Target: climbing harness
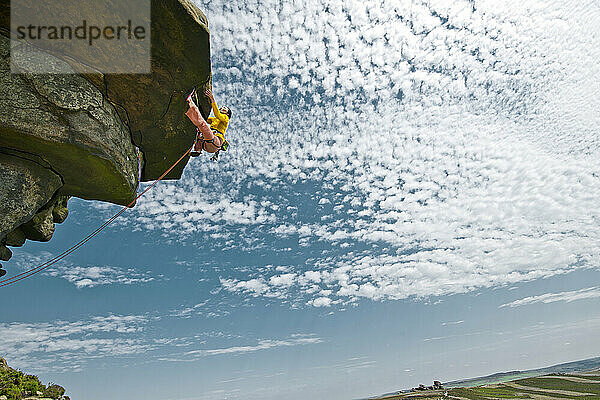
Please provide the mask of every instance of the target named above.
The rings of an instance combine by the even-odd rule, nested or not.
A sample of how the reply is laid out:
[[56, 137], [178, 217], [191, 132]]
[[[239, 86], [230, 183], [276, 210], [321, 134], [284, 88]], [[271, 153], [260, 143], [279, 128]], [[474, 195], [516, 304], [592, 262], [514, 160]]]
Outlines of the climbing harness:
[[[210, 143], [218, 149], [219, 152], [221, 150], [226, 151], [229, 146], [229, 142], [227, 141], [222, 133], [215, 130], [213, 130], [213, 134], [214, 136], [212, 139], [208, 140], [203, 138], [198, 128], [196, 128], [197, 137], [197, 141], [200, 140], [202, 141], [202, 150], [208, 151], [204, 148], [204, 143]], [[214, 141], [214, 137], [219, 137], [221, 140], [221, 145], [217, 145]]]
[[[202, 144], [201, 148], [205, 151], [209, 151], [205, 147], [205, 143], [210, 143], [218, 149], [210, 159], [212, 161], [218, 161], [219, 154], [221, 150], [225, 151], [229, 148], [229, 143], [221, 132], [214, 130], [213, 131], [214, 136], [221, 138], [221, 145], [217, 145], [214, 141], [214, 137], [209, 140], [203, 138], [201, 133], [197, 127], [196, 130], [196, 142], [200, 140]], [[195, 157], [199, 155], [199, 153], [194, 151], [190, 156]]]
[[160, 181], [193, 150], [193, 145], [170, 167], [156, 180], [144, 190], [133, 200], [105, 222], [83, 239], [57, 256], [37, 266], [12, 277], [0, 280], [0, 287], [8, 286], [24, 279], [31, 277], [61, 260], [81, 247], [98, 234], [120, 216], [126, 210], [132, 207], [138, 199], [155, 186]]

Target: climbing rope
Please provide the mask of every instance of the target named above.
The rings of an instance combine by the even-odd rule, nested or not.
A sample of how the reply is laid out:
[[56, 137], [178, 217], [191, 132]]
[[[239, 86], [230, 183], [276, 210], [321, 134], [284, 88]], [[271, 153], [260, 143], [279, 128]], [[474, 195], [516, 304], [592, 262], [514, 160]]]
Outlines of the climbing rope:
[[126, 210], [134, 205], [136, 201], [160, 181], [184, 158], [193, 150], [193, 145], [169, 168], [156, 180], [144, 190], [133, 200], [95, 230], [89, 234], [83, 239], [57, 256], [37, 266], [12, 277], [0, 280], [0, 287], [8, 286], [24, 279], [31, 277], [61, 260], [81, 247], [98, 234], [120, 216]]

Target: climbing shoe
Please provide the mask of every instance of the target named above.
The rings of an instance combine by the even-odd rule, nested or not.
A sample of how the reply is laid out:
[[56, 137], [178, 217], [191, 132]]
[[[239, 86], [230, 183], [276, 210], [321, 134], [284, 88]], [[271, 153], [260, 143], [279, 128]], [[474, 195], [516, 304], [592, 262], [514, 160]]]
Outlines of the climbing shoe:
[[200, 152], [192, 151], [191, 153], [190, 151], [190, 156], [193, 157], [198, 157], [200, 154]]
[[6, 270], [2, 269], [0, 269], [0, 277], [4, 276], [7, 272]]
[[196, 92], [196, 88], [194, 87], [191, 92], [190, 92], [188, 96], [186, 96], [186, 102], [189, 102], [192, 98], [192, 97], [195, 93]]

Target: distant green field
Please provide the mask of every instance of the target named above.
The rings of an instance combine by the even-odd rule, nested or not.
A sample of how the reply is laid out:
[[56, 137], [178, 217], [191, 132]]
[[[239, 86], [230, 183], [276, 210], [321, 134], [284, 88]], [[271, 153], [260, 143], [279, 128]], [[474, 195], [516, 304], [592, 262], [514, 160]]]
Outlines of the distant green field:
[[483, 386], [485, 387], [465, 388], [458, 388], [452, 389], [448, 392], [449, 396], [453, 396], [471, 399], [474, 400], [486, 400], [491, 398], [496, 399], [526, 399], [531, 398], [527, 395], [525, 395], [503, 388], [490, 388]]
[[558, 378], [529, 378], [515, 381], [515, 383], [526, 386], [544, 389], [561, 390], [576, 392], [594, 393], [600, 395], [600, 385], [596, 383], [582, 383], [570, 381], [565, 379], [562, 379]]
[[[538, 395], [553, 396], [557, 396], [550, 393], [543, 392], [543, 389], [537, 388], [531, 388], [531, 390], [523, 389], [518, 389], [506, 386], [506, 390], [508, 390], [526, 395]], [[578, 395], [574, 396], [562, 394], [561, 393], [560, 398], [569, 399], [579, 399], [584, 398], [588, 400], [595, 398], [591, 396], [580, 396]]]
[[495, 398], [504, 398], [508, 399], [517, 398], [531, 398], [526, 394], [519, 393], [516, 389], [508, 387], [502, 386], [503, 387], [493, 388], [485, 387], [471, 388], [471, 390], [479, 396], [486, 398], [492, 397]]
[[[561, 376], [573, 377], [582, 378], [595, 381], [600, 381], [600, 376], [588, 375], [579, 375], [569, 374], [565, 374]], [[554, 373], [553, 375], [555, 375]]]

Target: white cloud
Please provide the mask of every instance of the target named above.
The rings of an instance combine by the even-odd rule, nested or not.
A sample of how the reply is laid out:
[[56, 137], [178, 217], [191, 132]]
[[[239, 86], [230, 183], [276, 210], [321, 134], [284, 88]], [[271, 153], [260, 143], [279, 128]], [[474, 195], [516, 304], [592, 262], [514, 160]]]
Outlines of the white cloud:
[[500, 305], [499, 308], [508, 307], [516, 307], [539, 303], [543, 303], [545, 304], [557, 302], [567, 302], [567, 303], [578, 300], [598, 298], [600, 297], [600, 287], [591, 287], [578, 290], [553, 293], [547, 293], [540, 295], [528, 297], [516, 300], [512, 302]]
[[183, 307], [179, 309], [172, 311], [170, 315], [172, 316], [184, 318], [188, 318], [202, 310], [207, 303], [207, 301], [199, 303], [198, 303], [194, 305], [190, 306]]
[[[128, 285], [146, 283], [154, 280], [157, 278], [148, 272], [140, 272], [133, 268], [124, 268], [112, 266], [75, 266], [67, 260], [59, 263], [47, 269], [43, 269], [42, 275], [62, 278], [73, 284], [78, 288], [89, 288], [102, 285], [119, 284]], [[16, 254], [13, 260], [19, 268], [28, 270], [48, 260], [53, 258], [53, 254], [43, 251], [40, 255], [34, 256], [28, 253], [21, 252]], [[159, 275], [160, 279], [164, 276]]]
[[128, 285], [148, 282], [152, 281], [156, 278], [148, 273], [141, 273], [132, 268], [125, 269], [111, 266], [92, 266], [84, 267], [68, 265], [63, 265], [46, 270], [45, 273], [50, 276], [60, 277], [67, 280], [72, 283], [78, 288], [94, 287], [99, 285], [120, 284]]
[[311, 282], [319, 283], [321, 280], [321, 274], [317, 271], [305, 271], [304, 273], [304, 277], [307, 281]]
[[312, 300], [311, 300], [307, 303], [315, 307], [330, 307], [332, 302], [331, 298], [325, 297], [319, 297]]
[[269, 284], [276, 286], [280, 286], [287, 287], [293, 285], [296, 278], [296, 274], [292, 273], [289, 273], [285, 274], [273, 276], [269, 279]]
[[[211, 341], [238, 343], [243, 340], [252, 340], [245, 336], [219, 331], [201, 331], [190, 337], [156, 337], [152, 332], [153, 324], [160, 320], [159, 316], [145, 315], [119, 315], [97, 316], [86, 319], [74, 321], [59, 320], [51, 322], [26, 323], [22, 322], [0, 323], [0, 354], [5, 355], [11, 366], [37, 373], [50, 371], [54, 373], [60, 372], [84, 370], [89, 362], [100, 359], [105, 361], [110, 358], [127, 359], [130, 363], [141, 362], [146, 363], [151, 360], [193, 361], [204, 356], [248, 353], [264, 350], [322, 343], [322, 339], [313, 334], [294, 334], [282, 339], [257, 339], [255, 344], [201, 349], [193, 349], [199, 346], [205, 347]], [[198, 304], [190, 308], [194, 311], [204, 304]], [[138, 359], [143, 355], [144, 359]]]
[[253, 345], [244, 345], [210, 349], [203, 349], [188, 351], [177, 356], [161, 358], [162, 361], [191, 362], [203, 357], [216, 355], [237, 354], [241, 354], [277, 348], [322, 343], [322, 339], [313, 335], [293, 335], [289, 338], [280, 340], [272, 339], [267, 339], [259, 340], [257, 344]]
[[465, 321], [461, 320], [458, 320], [460, 321], [456, 321], [444, 322], [440, 325], [445, 326], [458, 325], [463, 323]]
[[237, 291], [249, 293], [255, 296], [262, 295], [270, 293], [269, 290], [269, 286], [261, 279], [253, 279], [246, 281], [239, 281], [231, 279], [220, 279], [221, 284], [226, 290], [233, 291]]
[[88, 320], [76, 321], [57, 321], [50, 323], [0, 323], [0, 335], [3, 339], [0, 344], [0, 353], [10, 356], [10, 363], [20, 368], [31, 367], [38, 371], [43, 370], [50, 370], [54, 372], [66, 370], [79, 370], [85, 362], [91, 359], [115, 356], [125, 356], [146, 353], [155, 347], [139, 337], [150, 317], [142, 315], [110, 315], [94, 317]]

